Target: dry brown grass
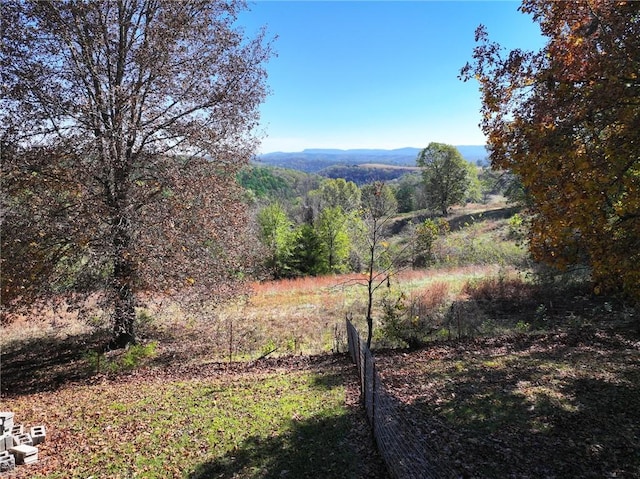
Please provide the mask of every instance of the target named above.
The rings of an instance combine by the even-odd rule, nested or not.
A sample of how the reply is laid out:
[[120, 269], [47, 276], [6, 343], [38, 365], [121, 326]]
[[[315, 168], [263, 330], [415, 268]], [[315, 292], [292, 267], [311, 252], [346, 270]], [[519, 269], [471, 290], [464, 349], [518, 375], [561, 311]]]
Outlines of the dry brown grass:
[[418, 305], [419, 309], [426, 312], [433, 311], [440, 308], [448, 302], [450, 295], [450, 287], [449, 283], [441, 281], [436, 281], [425, 286], [424, 288], [415, 290], [410, 294], [409, 299], [412, 304]]
[[[99, 307], [96, 298], [90, 298], [79, 304], [70, 305], [65, 302], [58, 302], [44, 306], [40, 305], [31, 309], [9, 317], [10, 322], [2, 325], [2, 335], [0, 335], [0, 348], [4, 348], [9, 344], [25, 340], [47, 338], [54, 338], [62, 340], [68, 337], [91, 333], [99, 323], [103, 323], [104, 313]], [[81, 306], [94, 312], [88, 318], [81, 314]]]
[[[356, 323], [362, 323], [365, 316], [366, 289], [361, 285], [362, 275], [350, 274], [260, 282], [251, 285], [252, 294], [246, 299], [218, 308], [209, 307], [205, 304], [198, 310], [185, 310], [170, 298], [157, 296], [144, 298], [144, 307], [139, 309], [141, 339], [145, 341], [159, 340], [159, 358], [164, 361], [175, 360], [191, 363], [221, 360], [251, 360], [272, 350], [272, 355], [311, 354], [334, 351], [344, 351], [346, 347], [344, 324], [345, 317], [350, 314]], [[46, 338], [63, 340], [72, 336], [88, 336], [100, 329], [108, 329], [108, 322], [103, 312], [94, 304], [94, 311], [83, 318], [76, 313], [41, 309], [4, 326], [0, 346], [4, 350], [26, 338]], [[430, 270], [405, 270], [392, 277], [391, 284], [428, 302], [440, 302], [443, 294], [456, 296], [467, 281], [496, 274], [498, 267], [482, 266]], [[95, 346], [87, 344], [87, 352]]]
[[[316, 353], [330, 351], [344, 351], [345, 345], [344, 319], [349, 314], [356, 324], [364, 325], [366, 290], [363, 286], [363, 275], [349, 274], [264, 282], [253, 284], [253, 296], [236, 311], [231, 313], [242, 323], [254, 325], [259, 344], [279, 347], [278, 353]], [[464, 267], [430, 270], [403, 270], [391, 278], [391, 286], [402, 290], [409, 296], [415, 296], [431, 310], [430, 306], [441, 305], [454, 298], [468, 281], [496, 274], [500, 268], [496, 266], [468, 266]], [[376, 306], [375, 315], [379, 316], [383, 312]]]

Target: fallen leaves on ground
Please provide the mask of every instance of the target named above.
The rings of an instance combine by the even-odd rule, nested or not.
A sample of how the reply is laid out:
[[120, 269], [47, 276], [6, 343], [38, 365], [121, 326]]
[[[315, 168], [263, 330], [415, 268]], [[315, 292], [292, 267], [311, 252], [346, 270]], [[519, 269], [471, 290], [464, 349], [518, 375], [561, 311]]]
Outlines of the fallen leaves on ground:
[[508, 336], [437, 344], [413, 353], [389, 352], [376, 356], [377, 365], [387, 389], [400, 403], [405, 416], [420, 433], [427, 450], [433, 451], [433, 461], [450, 463], [461, 478], [640, 478], [640, 342], [636, 331], [619, 332], [611, 328], [586, 328], [573, 331]]

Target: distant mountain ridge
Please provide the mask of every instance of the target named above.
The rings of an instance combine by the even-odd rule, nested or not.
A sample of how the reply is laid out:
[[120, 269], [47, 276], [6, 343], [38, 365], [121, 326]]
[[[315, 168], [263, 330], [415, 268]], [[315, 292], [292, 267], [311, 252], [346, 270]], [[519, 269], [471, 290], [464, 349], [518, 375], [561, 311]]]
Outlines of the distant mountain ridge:
[[[338, 165], [345, 166], [355, 166], [368, 163], [385, 164], [399, 166], [415, 166], [417, 157], [422, 148], [405, 147], [397, 149], [386, 150], [382, 149], [351, 149], [347, 150], [337, 149], [306, 149], [300, 152], [274, 152], [256, 156], [256, 163], [268, 166], [274, 166], [303, 171], [309, 173], [317, 173], [327, 168]], [[464, 158], [471, 163], [487, 164], [488, 154], [484, 145], [462, 145], [456, 146]]]
[[407, 147], [396, 149], [327, 149], [306, 149], [302, 151], [302, 153], [315, 154], [338, 154], [361, 155], [384, 156], [389, 154], [398, 156], [411, 155], [416, 155], [421, 151], [419, 148]]

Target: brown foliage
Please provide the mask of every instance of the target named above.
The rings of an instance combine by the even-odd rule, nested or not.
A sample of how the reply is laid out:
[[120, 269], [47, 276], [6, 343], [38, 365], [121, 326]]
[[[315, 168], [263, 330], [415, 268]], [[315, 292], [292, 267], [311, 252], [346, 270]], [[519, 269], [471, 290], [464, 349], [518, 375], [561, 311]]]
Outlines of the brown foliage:
[[258, 119], [258, 106], [266, 94], [264, 63], [272, 53], [262, 34], [248, 41], [233, 25], [242, 2], [195, 1], [89, 2], [12, 1], [3, 3], [3, 16], [12, 21], [13, 29], [3, 29], [2, 65], [7, 95], [3, 102], [3, 175], [11, 184], [2, 197], [3, 217], [3, 307], [12, 310], [52, 294], [100, 290], [114, 313], [115, 346], [136, 341], [134, 326], [136, 295], [143, 290], [178, 291], [186, 299], [204, 291], [214, 302], [235, 293], [232, 281], [242, 275], [242, 244], [245, 216], [234, 175], [247, 163], [255, 145], [252, 130]]
[[506, 304], [510, 304], [517, 308], [521, 305], [523, 301], [531, 301], [535, 293], [536, 289], [533, 284], [518, 277], [506, 277], [499, 276], [495, 277], [484, 278], [480, 281], [476, 281], [466, 282], [462, 289], [462, 294], [467, 296], [472, 300], [485, 303], [499, 301]]
[[597, 290], [625, 291], [636, 299], [640, 297], [640, 278], [637, 266], [640, 262], [640, 109], [640, 3], [628, 1], [615, 2], [599, 1], [554, 2], [538, 0], [525, 0], [520, 9], [531, 14], [549, 40], [540, 52], [511, 51], [505, 56], [500, 46], [490, 41], [485, 28], [479, 27], [476, 36], [479, 44], [474, 51], [474, 63], [462, 70], [464, 79], [475, 78], [480, 82], [483, 98], [483, 130], [487, 134], [493, 166], [514, 170], [533, 200], [530, 245], [535, 257], [561, 268], [585, 262], [591, 266]]
[[[427, 314], [443, 307], [448, 301], [450, 293], [450, 287], [449, 283], [442, 281], [436, 281], [430, 283], [423, 288], [411, 294], [413, 300], [412, 303], [415, 303], [417, 310], [426, 314]], [[417, 311], [416, 315], [421, 315]]]

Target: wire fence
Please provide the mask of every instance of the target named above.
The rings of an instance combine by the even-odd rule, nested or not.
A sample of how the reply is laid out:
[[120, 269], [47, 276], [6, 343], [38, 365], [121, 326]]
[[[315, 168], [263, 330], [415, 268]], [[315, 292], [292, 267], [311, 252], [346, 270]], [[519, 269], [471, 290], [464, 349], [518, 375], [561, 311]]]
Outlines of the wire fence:
[[347, 318], [347, 331], [349, 352], [353, 361], [357, 366], [363, 403], [379, 452], [385, 463], [391, 477], [395, 479], [442, 479], [458, 477], [451, 468], [434, 458], [432, 449], [402, 406], [401, 402], [387, 391], [377, 371], [373, 355], [352, 323]]

